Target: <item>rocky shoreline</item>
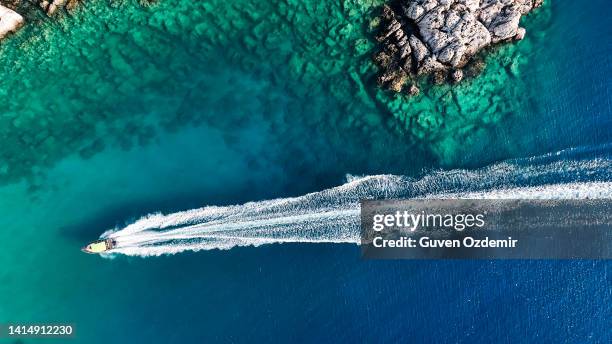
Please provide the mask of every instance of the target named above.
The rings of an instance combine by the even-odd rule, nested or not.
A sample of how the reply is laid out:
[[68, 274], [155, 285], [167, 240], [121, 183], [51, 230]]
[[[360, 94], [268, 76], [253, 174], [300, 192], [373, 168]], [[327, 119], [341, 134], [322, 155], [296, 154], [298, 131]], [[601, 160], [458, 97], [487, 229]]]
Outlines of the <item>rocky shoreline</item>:
[[59, 10], [63, 8], [67, 10], [71, 10], [78, 4], [79, 0], [36, 0], [32, 1], [18, 0], [0, 0], [0, 40], [7, 36], [9, 34], [17, 31], [24, 25], [25, 21], [24, 16], [28, 17], [34, 11], [38, 11], [42, 10], [47, 16], [52, 16]]
[[32, 0], [28, 1], [24, 0], [0, 0], [0, 5], [22, 14], [29, 13], [34, 10], [42, 10], [46, 15], [51, 16], [58, 12], [60, 9], [65, 8], [66, 10], [70, 10], [74, 8], [82, 0]]
[[543, 0], [398, 0], [385, 5], [379, 18], [379, 33], [376, 38], [382, 48], [374, 56], [374, 61], [381, 68], [377, 81], [380, 86], [395, 92], [406, 91], [410, 96], [420, 93], [415, 81], [419, 76], [432, 75], [435, 83], [442, 83], [446, 81], [459, 82], [463, 79], [466, 70], [474, 74], [483, 67], [481, 62], [473, 61], [476, 54], [485, 48], [494, 44], [523, 39], [527, 31], [518, 25], [521, 17], [543, 4]]

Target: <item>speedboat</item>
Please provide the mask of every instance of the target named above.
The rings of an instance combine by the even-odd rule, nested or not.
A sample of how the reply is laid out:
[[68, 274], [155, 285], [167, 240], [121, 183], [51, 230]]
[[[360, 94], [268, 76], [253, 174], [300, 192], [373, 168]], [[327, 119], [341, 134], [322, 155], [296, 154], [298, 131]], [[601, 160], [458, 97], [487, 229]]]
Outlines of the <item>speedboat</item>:
[[105, 252], [114, 248], [115, 248], [116, 244], [115, 240], [111, 238], [106, 238], [108, 239], [103, 239], [92, 242], [85, 246], [81, 249], [82, 251], [87, 253], [94, 254]]

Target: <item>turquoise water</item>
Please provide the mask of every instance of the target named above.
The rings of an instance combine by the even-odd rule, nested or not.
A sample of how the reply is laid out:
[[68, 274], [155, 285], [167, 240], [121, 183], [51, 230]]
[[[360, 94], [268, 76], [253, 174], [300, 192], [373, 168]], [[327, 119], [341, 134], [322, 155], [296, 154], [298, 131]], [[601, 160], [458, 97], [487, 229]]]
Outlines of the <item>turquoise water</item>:
[[[117, 2], [89, 1], [73, 14], [28, 25], [0, 46], [1, 93], [5, 102], [0, 114], [0, 241], [4, 243], [0, 256], [0, 321], [65, 321], [77, 324], [77, 343], [131, 342], [280, 340], [313, 341], [345, 340], [392, 341], [411, 334], [420, 340], [443, 334], [455, 337], [451, 342], [528, 341], [608, 342], [610, 310], [610, 263], [600, 262], [362, 262], [357, 246], [288, 244], [209, 251], [148, 259], [120, 257], [111, 260], [82, 254], [78, 248], [110, 228], [125, 225], [146, 214], [299, 195], [342, 184], [347, 173], [361, 175], [387, 173], [417, 176], [438, 168], [479, 167], [503, 159], [529, 157], [570, 147], [594, 148], [612, 141], [610, 29], [603, 17], [606, 1], [553, 1], [524, 21], [529, 33], [525, 41], [490, 51], [486, 73], [451, 90], [447, 87], [424, 87], [424, 95], [414, 100], [397, 99], [374, 89], [369, 54], [369, 19], [379, 2], [198, 2], [171, 0], [143, 8], [134, 1]], [[609, 181], [609, 173], [590, 177]], [[609, 159], [608, 150], [593, 155]], [[558, 158], [561, 173], [565, 157]]]

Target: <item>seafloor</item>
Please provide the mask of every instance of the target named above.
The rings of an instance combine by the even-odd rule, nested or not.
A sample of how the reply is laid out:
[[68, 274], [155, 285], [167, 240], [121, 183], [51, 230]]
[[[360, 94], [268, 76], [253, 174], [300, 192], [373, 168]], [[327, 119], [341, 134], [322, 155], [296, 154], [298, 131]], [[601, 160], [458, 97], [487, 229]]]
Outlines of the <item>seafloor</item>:
[[225, 1], [159, 0], [145, 7], [135, 0], [86, 0], [75, 11], [52, 18], [34, 15], [23, 29], [0, 43], [0, 258], [0, 324], [10, 321], [67, 322], [77, 325], [76, 343], [128, 342], [132, 343], [226, 341], [347, 341], [394, 342], [408, 335], [431, 342], [449, 335], [452, 342], [610, 342], [609, 321], [612, 315], [610, 262], [518, 262], [375, 262], [359, 260], [359, 248], [349, 245], [273, 245], [145, 259], [120, 257], [110, 260], [82, 254], [78, 248], [104, 231], [146, 214], [305, 194], [341, 184], [346, 173], [418, 175], [431, 168], [480, 167], [499, 160], [543, 154], [567, 148], [589, 151], [612, 142], [611, 78], [612, 30], [605, 17], [608, 1], [550, 1], [524, 19], [527, 36], [523, 41], [491, 49], [485, 53], [486, 68], [480, 76], [455, 86], [431, 86], [424, 79], [420, 95], [411, 99], [377, 90], [371, 56], [374, 46], [372, 21], [382, 1]]
[[[448, 166], [486, 160], [520, 154], [524, 144], [513, 136], [500, 140], [497, 132], [507, 130], [507, 120], [516, 123], [547, 111], [537, 99], [539, 90], [562, 85], [547, 85], [555, 70], [550, 70], [544, 52], [552, 45], [549, 28], [552, 6], [548, 5], [529, 16], [524, 24], [530, 31], [526, 41], [493, 49], [486, 54], [487, 67], [482, 76], [455, 86], [426, 87], [420, 96], [412, 98], [381, 92], [375, 85], [371, 56], [375, 47], [372, 35], [381, 1], [200, 1], [163, 0], [146, 7], [135, 1], [93, 1], [84, 3], [76, 10], [58, 18], [34, 18], [21, 32], [2, 43], [0, 53], [2, 57], [0, 94], [5, 98], [0, 125], [1, 149], [0, 182], [6, 183], [24, 177], [31, 177], [74, 152], [86, 159], [110, 146], [128, 148], [136, 144], [146, 144], [160, 132], [200, 123], [221, 129], [230, 140], [238, 140], [242, 129], [256, 122], [263, 122], [271, 129], [265, 133], [271, 145], [286, 142], [309, 142], [292, 147], [312, 162], [320, 159], [321, 150], [350, 151], [365, 142], [386, 161], [410, 147], [413, 158], [427, 155], [429, 164]], [[488, 147], [495, 147], [495, 152], [481, 153]], [[317, 131], [314, 140], [302, 140]], [[361, 156], [349, 155], [350, 160], [362, 160]]]

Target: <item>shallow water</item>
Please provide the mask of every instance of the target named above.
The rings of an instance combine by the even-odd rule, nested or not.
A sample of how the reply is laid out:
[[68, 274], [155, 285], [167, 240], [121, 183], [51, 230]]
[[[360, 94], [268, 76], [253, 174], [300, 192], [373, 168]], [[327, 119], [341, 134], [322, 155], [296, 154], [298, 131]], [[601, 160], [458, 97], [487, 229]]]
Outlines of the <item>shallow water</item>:
[[[610, 63], [605, 42], [609, 31], [597, 17], [595, 2], [576, 18], [563, 1], [549, 4], [523, 20], [532, 33], [524, 41], [491, 49], [484, 74], [455, 88], [423, 86], [422, 95], [411, 99], [378, 91], [373, 81], [375, 71], [370, 59], [373, 50], [371, 20], [380, 6], [375, 2], [294, 2], [238, 3], [168, 0], [145, 8], [134, 1], [90, 2], [58, 20], [40, 19], [0, 46], [2, 82], [0, 92], [7, 100], [2, 118], [0, 179], [6, 182], [29, 176], [33, 185], [46, 168], [74, 152], [86, 158], [106, 149], [125, 149], [152, 141], [163, 132], [201, 123], [222, 131], [226, 144], [257, 161], [270, 161], [297, 175], [320, 166], [319, 173], [415, 172], [424, 166], [476, 166], [504, 158], [520, 156], [609, 140], [608, 97]], [[250, 142], [243, 143], [245, 137], [257, 137], [267, 154], [250, 153]], [[577, 18], [594, 16], [586, 25], [577, 23]], [[565, 49], [568, 35], [576, 49]]]
[[[439, 335], [455, 336], [453, 342], [526, 341], [609, 341], [606, 320], [611, 317], [609, 262], [362, 262], [356, 246], [287, 244], [142, 259], [121, 257], [111, 260], [82, 254], [78, 248], [107, 229], [122, 226], [146, 214], [299, 195], [342, 184], [347, 173], [361, 175], [387, 173], [414, 176], [426, 174], [433, 168], [479, 167], [503, 159], [534, 156], [571, 147], [589, 151], [612, 141], [610, 31], [603, 17], [606, 1], [553, 1], [524, 20], [529, 35], [523, 42], [492, 49], [483, 75], [456, 88], [423, 86], [423, 96], [402, 100], [376, 90], [370, 60], [370, 14], [376, 11], [379, 1], [246, 2], [165, 0], [144, 8], [135, 1], [91, 1], [58, 20], [41, 19], [0, 44], [0, 93], [5, 101], [0, 113], [0, 241], [6, 243], [0, 253], [0, 322], [20, 320], [75, 322], [78, 342], [167, 342], [171, 340], [329, 340], [330, 333], [338, 340], [391, 341], [410, 334], [427, 340]], [[562, 176], [566, 166], [562, 155], [558, 167]], [[595, 174], [595, 180], [609, 181], [609, 177]], [[533, 177], [532, 184], [551, 182]], [[500, 308], [507, 309], [503, 319], [497, 315]]]

